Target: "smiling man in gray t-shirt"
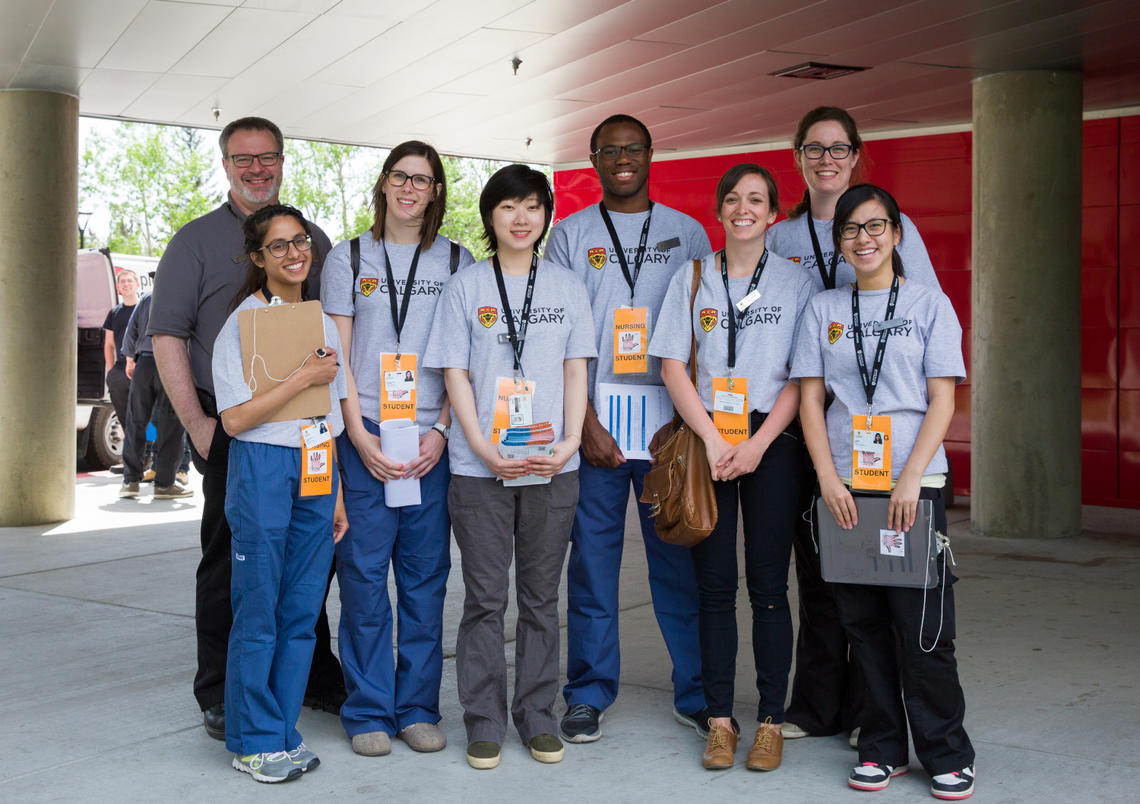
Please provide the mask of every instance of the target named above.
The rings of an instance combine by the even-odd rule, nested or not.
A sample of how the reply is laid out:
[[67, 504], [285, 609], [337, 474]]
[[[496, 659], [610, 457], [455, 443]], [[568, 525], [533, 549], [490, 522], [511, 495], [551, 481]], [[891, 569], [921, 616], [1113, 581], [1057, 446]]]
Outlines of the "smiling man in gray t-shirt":
[[[582, 437], [579, 491], [568, 570], [568, 637], [567, 682], [562, 692], [569, 708], [560, 725], [565, 740], [588, 743], [601, 737], [600, 722], [604, 710], [615, 700], [619, 685], [618, 584], [630, 487], [639, 497], [650, 461], [624, 457], [613, 437], [599, 421], [600, 382], [661, 386], [659, 360], [647, 357], [644, 373], [615, 373], [615, 309], [633, 308], [621, 316], [644, 315], [640, 344], [647, 346], [671, 276], [682, 266], [711, 252], [708, 238], [700, 224], [689, 216], [649, 200], [648, 181], [652, 150], [651, 136], [643, 123], [627, 115], [615, 115], [600, 123], [590, 139], [590, 157], [602, 186], [602, 203], [574, 213], [553, 227], [545, 257], [570, 269], [586, 283], [592, 308], [598, 358], [590, 363], [590, 397]], [[689, 549], [663, 543], [656, 535], [646, 505], [638, 503], [654, 609], [673, 664], [674, 717], [705, 735], [704, 696], [700, 678], [697, 588]]]

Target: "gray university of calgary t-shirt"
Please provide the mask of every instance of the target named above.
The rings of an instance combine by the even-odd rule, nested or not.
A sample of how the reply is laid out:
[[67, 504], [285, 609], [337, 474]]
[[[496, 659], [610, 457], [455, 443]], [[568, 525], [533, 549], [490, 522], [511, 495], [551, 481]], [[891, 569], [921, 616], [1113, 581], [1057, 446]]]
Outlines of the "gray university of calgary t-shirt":
[[[238, 321], [239, 311], [267, 307], [255, 296], [251, 295], [242, 302], [227, 319], [213, 345], [212, 376], [219, 413], [253, 399], [253, 392], [245, 381]], [[325, 345], [337, 350], [338, 370], [333, 382], [329, 384], [330, 412], [326, 418], [332, 437], [338, 436], [344, 429], [340, 401], [348, 394], [340, 348], [339, 338], [334, 324], [328, 316], [323, 315]], [[311, 420], [296, 420], [262, 423], [234, 437], [239, 440], [289, 447], [301, 447], [301, 425]]]
[[[218, 208], [184, 225], [171, 239], [158, 265], [153, 292], [153, 300], [146, 335], [172, 335], [187, 340], [193, 381], [198, 389], [213, 395], [211, 360], [214, 342], [229, 313], [233, 300], [247, 273], [242, 226], [246, 216], [227, 199]], [[321, 229], [310, 223], [312, 231], [312, 263], [308, 278], [309, 298], [318, 298], [322, 264], [331, 247], [330, 241]]]
[[[613, 309], [630, 305], [630, 291], [597, 203], [566, 217], [553, 227], [545, 254], [546, 258], [573, 271], [586, 285], [591, 303], [597, 361], [591, 361], [589, 375], [589, 394], [599, 412], [602, 402], [597, 391], [597, 383], [661, 385], [659, 359], [649, 359], [648, 373], [615, 375], [613, 371]], [[709, 239], [702, 226], [694, 218], [655, 202], [646, 243], [646, 253], [635, 287], [634, 306], [646, 307], [650, 339], [655, 331], [659, 312], [670, 279], [681, 265], [687, 266], [711, 250]], [[610, 211], [610, 215], [624, 252], [632, 276], [641, 233], [647, 212], [624, 214]]]
[[[381, 354], [396, 352], [396, 333], [392, 318], [383, 249], [374, 241], [369, 231], [360, 236], [360, 270], [354, 284], [351, 266], [349, 241], [338, 243], [326, 259], [322, 277], [321, 303], [325, 313], [354, 317], [349, 362], [356, 387], [362, 416], [374, 422], [380, 421]], [[438, 420], [445, 393], [441, 369], [423, 367], [425, 353], [440, 294], [450, 277], [451, 242], [438, 235], [428, 250], [421, 253], [400, 341], [401, 352], [417, 354], [417, 421], [421, 437]], [[397, 311], [402, 301], [416, 245], [385, 243], [396, 286]], [[475, 262], [469, 251], [461, 246], [458, 266], [461, 270]]]
[[[514, 376], [513, 349], [509, 343], [500, 343], [499, 336], [508, 332], [491, 262], [484, 260], [456, 274], [444, 288], [423, 363], [434, 368], [456, 368], [468, 371], [474, 395], [480, 428], [485, 438], [490, 439], [499, 378]], [[526, 379], [536, 384], [532, 406], [533, 422], [550, 421], [557, 441], [563, 439], [563, 372], [565, 359], [595, 357], [589, 303], [583, 283], [567, 270], [548, 261], [539, 260], [521, 365]], [[454, 475], [492, 478], [493, 474], [471, 450], [461, 426], [454, 426], [449, 441], [450, 469]], [[503, 276], [515, 323], [520, 322], [528, 276]], [[579, 460], [576, 452], [561, 472], [576, 471]]]
[[[825, 287], [818, 268], [807, 220], [810, 213], [806, 212], [797, 218], [781, 220], [767, 231], [767, 245], [771, 251], [798, 264], [811, 275], [815, 292], [822, 292]], [[925, 284], [941, 289], [928, 253], [917, 228], [904, 213], [902, 217], [902, 239], [898, 247], [907, 279], [918, 284]], [[824, 262], [824, 271], [830, 266], [831, 257], [834, 252], [832, 237], [832, 220], [814, 220], [815, 228]], [[836, 266], [836, 288], [847, 287], [855, 281], [854, 269], [840, 254]]]
[[[792, 350], [798, 321], [813, 292], [811, 280], [796, 265], [770, 252], [757, 286], [760, 296], [738, 319], [735, 377], [748, 377], [748, 410], [768, 413], [788, 380]], [[735, 304], [746, 295], [751, 276], [730, 277], [731, 305], [714, 254], [702, 259], [701, 281], [693, 306], [691, 326], [697, 340], [698, 393], [707, 411], [713, 408], [712, 377], [727, 377], [730, 308], [735, 313]], [[687, 364], [690, 356], [691, 334], [688, 326], [692, 272], [684, 269], [677, 272], [670, 283], [661, 311], [661, 320], [671, 324], [659, 326], [650, 346], [650, 352], [658, 357], [675, 359]]]
[[[891, 456], [892, 478], [898, 478], [910, 454], [929, 404], [926, 381], [930, 377], [954, 377], [958, 384], [966, 379], [961, 346], [962, 330], [949, 299], [936, 288], [910, 281], [902, 282], [892, 320], [900, 322], [890, 329], [873, 405], [873, 414], [891, 416]], [[851, 288], [839, 288], [814, 295], [801, 319], [792, 366], [792, 378], [823, 377], [826, 388], [836, 396], [825, 416], [834, 466], [841, 477], [851, 478], [852, 434], [852, 414], [866, 415], [866, 397], [857, 363], [852, 331]], [[872, 331], [875, 323], [883, 321], [890, 289], [859, 292], [859, 299], [865, 358], [870, 371], [880, 336]], [[942, 444], [922, 474], [944, 473], [948, 469]]]

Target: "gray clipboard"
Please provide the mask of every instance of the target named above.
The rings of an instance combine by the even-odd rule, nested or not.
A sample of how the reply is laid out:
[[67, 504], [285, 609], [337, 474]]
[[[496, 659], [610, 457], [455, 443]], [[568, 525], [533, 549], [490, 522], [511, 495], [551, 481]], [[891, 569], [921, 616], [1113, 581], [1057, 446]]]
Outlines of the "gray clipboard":
[[[855, 496], [859, 524], [853, 530], [842, 530], [821, 498], [817, 499], [814, 509], [823, 578], [827, 582], [924, 588], [934, 588], [940, 581], [936, 561], [938, 553], [933, 517], [933, 500], [919, 499], [915, 524], [908, 533], [891, 535], [895, 532], [886, 529], [889, 498], [885, 496]], [[901, 557], [888, 554], [901, 551]]]

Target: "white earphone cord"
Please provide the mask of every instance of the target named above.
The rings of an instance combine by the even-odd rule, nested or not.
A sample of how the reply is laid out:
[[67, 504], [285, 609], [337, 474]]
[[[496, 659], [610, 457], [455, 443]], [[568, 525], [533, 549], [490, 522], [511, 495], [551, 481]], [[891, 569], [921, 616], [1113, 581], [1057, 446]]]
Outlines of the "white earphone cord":
[[301, 364], [284, 378], [278, 379], [270, 374], [266, 362], [257, 349], [257, 337], [256, 333], [257, 325], [257, 310], [255, 310], [252, 320], [252, 329], [253, 351], [250, 361], [249, 372], [250, 379], [247, 383], [251, 393], [256, 393], [258, 385], [254, 372], [255, 362], [260, 361], [267, 379], [280, 383], [288, 380], [298, 372], [313, 355], [311, 352], [305, 357]]

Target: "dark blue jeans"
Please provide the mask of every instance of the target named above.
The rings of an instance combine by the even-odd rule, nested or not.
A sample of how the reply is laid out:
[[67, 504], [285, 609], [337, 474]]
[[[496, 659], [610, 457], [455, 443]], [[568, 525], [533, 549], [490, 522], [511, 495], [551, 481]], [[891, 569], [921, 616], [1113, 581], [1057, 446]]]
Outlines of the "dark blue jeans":
[[[745, 575], [752, 612], [752, 638], [759, 696], [758, 721], [771, 716], [774, 723], [782, 723], [792, 657], [792, 620], [787, 598], [787, 580], [803, 473], [804, 451], [797, 431], [781, 433], [769, 447], [755, 471], [732, 481], [714, 483], [719, 515], [713, 534], [692, 549], [698, 582], [700, 601], [701, 670], [710, 717], [732, 716], [737, 648], [736, 600], [739, 574], [737, 560], [737, 508], [743, 513]], [[760, 426], [754, 413], [753, 432]]]

